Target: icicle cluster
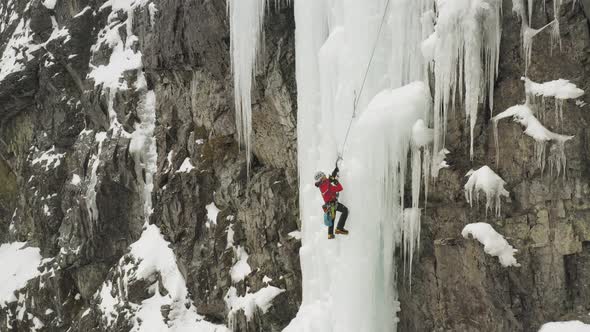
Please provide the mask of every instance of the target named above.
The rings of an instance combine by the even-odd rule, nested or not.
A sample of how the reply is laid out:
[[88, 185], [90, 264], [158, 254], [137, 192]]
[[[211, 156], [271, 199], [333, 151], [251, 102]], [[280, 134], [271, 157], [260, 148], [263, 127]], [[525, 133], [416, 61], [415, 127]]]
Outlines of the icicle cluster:
[[[504, 111], [492, 118], [496, 151], [496, 159], [499, 164], [499, 148], [498, 131], [497, 126], [499, 121], [505, 118], [511, 118], [525, 128], [524, 133], [534, 139], [535, 143], [534, 150], [536, 165], [543, 173], [547, 158], [549, 161], [550, 173], [565, 174], [566, 165], [565, 146], [566, 142], [574, 137], [555, 133], [547, 129], [537, 117], [544, 118], [543, 113], [546, 98], [554, 98], [555, 102], [555, 123], [559, 123], [563, 118], [563, 112], [564, 102], [569, 99], [576, 99], [583, 95], [584, 91], [580, 89], [574, 84], [564, 79], [560, 79], [542, 83], [536, 83], [527, 78], [523, 77], [526, 96], [526, 104], [513, 106]], [[549, 144], [549, 156], [546, 158], [546, 151]]]
[[536, 83], [527, 78], [523, 77], [525, 84], [526, 102], [534, 109], [538, 110], [539, 115], [543, 117], [544, 106], [546, 98], [554, 98], [555, 104], [555, 122], [558, 123], [563, 120], [563, 114], [564, 102], [569, 99], [576, 99], [580, 97], [584, 94], [584, 90], [580, 89], [574, 84], [564, 79], [560, 79], [542, 83]]
[[535, 116], [529, 105], [517, 105], [511, 107], [497, 115], [493, 119], [494, 137], [496, 148], [496, 154], [497, 164], [499, 161], [499, 145], [497, 123], [502, 119], [510, 117], [525, 128], [524, 133], [535, 140], [534, 153], [537, 167], [543, 172], [546, 161], [546, 146], [550, 143], [550, 153], [549, 157], [551, 174], [555, 170], [556, 174], [560, 174], [562, 170], [565, 174], [566, 159], [564, 150], [565, 142], [573, 138], [573, 136], [568, 136], [554, 133], [548, 130]]
[[505, 190], [504, 186], [506, 182], [487, 166], [483, 166], [477, 170], [470, 170], [466, 175], [468, 180], [464, 187], [466, 199], [472, 207], [474, 199], [477, 203], [481, 192], [485, 193], [486, 203], [486, 211], [494, 209], [496, 216], [500, 216], [501, 202], [501, 196], [508, 197], [509, 193]]
[[474, 129], [479, 105], [488, 100], [490, 109], [493, 109], [493, 103], [494, 83], [497, 73], [501, 32], [501, 0], [436, 0], [438, 13], [434, 33], [426, 39], [422, 46], [423, 53], [428, 60], [432, 59], [432, 68], [435, 78], [434, 101], [434, 150], [438, 151], [444, 147], [447, 117], [450, 110], [454, 109], [458, 104], [455, 97], [460, 96], [460, 102], [465, 109], [465, 116], [470, 125], [471, 144], [470, 154], [473, 158], [473, 145]]
[[[551, 33], [551, 52], [558, 45], [561, 51], [561, 42], [559, 18], [559, 12], [562, 4], [562, 0], [557, 0], [553, 1], [553, 9], [554, 19], [542, 27], [537, 29], [531, 27], [532, 23], [533, 7], [535, 1], [531, 0], [527, 1], [528, 6], [525, 10], [523, 3], [524, 0], [512, 0], [512, 11], [516, 14], [520, 16], [522, 24], [521, 29], [521, 36], [525, 61], [525, 76], [528, 72], [528, 68], [530, 64], [532, 56], [532, 52], [533, 38], [538, 34], [547, 28], [551, 28], [550, 35]], [[543, 1], [543, 8], [545, 11], [545, 1]]]

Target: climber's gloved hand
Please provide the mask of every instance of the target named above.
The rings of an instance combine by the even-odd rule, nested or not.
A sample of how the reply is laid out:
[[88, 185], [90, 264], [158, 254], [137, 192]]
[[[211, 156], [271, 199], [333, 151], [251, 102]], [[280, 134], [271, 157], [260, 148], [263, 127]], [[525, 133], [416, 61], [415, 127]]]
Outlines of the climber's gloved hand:
[[332, 173], [332, 176], [330, 176], [334, 178], [338, 176], [339, 170], [338, 166], [336, 166]]
[[332, 175], [329, 179], [332, 184], [337, 185], [339, 183], [338, 178], [337, 176]]

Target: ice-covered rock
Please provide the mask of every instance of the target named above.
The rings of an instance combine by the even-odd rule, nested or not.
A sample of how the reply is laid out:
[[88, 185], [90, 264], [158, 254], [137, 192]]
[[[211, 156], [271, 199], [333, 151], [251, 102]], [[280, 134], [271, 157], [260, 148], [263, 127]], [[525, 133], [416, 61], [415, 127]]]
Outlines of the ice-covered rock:
[[496, 174], [492, 169], [487, 166], [483, 166], [476, 170], [471, 170], [465, 175], [468, 177], [468, 181], [464, 186], [465, 196], [470, 205], [473, 206], [473, 201], [478, 202], [479, 200], [480, 193], [485, 194], [486, 206], [486, 212], [493, 209], [496, 215], [500, 216], [501, 201], [501, 197], [509, 197], [509, 194], [504, 187], [506, 183], [503, 179]]

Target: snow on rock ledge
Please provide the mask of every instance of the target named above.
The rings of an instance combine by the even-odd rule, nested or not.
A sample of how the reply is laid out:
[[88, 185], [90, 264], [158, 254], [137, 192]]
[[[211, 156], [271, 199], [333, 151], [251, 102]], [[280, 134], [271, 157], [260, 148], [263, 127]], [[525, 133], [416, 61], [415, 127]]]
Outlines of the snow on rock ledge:
[[17, 300], [14, 294], [15, 291], [22, 288], [26, 285], [27, 281], [41, 274], [37, 269], [41, 261], [40, 249], [31, 247], [24, 248], [26, 242], [14, 242], [0, 245], [0, 262], [2, 262], [2, 268], [0, 268], [0, 302], [0, 308], [4, 307], [7, 303], [13, 302]]
[[495, 209], [496, 215], [500, 215], [501, 199], [502, 196], [509, 197], [509, 193], [505, 190], [504, 186], [506, 182], [487, 166], [484, 166], [475, 171], [472, 169], [466, 174], [469, 178], [464, 187], [466, 198], [470, 205], [473, 206], [473, 199], [475, 194], [475, 200], [478, 201], [480, 192], [484, 193], [486, 197], [486, 211], [493, 208]]
[[545, 159], [546, 143], [551, 142], [549, 159], [551, 171], [555, 170], [558, 175], [563, 171], [565, 174], [566, 158], [564, 148], [565, 142], [573, 138], [573, 136], [562, 135], [550, 131], [535, 117], [531, 108], [527, 105], [516, 105], [511, 107], [492, 118], [494, 129], [494, 136], [496, 148], [496, 155], [497, 163], [499, 160], [499, 150], [497, 122], [503, 119], [512, 117], [514, 121], [520, 124], [525, 128], [524, 133], [535, 140], [535, 151], [534, 151], [537, 167], [543, 172], [545, 165]]
[[520, 266], [513, 254], [518, 251], [512, 247], [505, 239], [502, 235], [496, 232], [491, 225], [479, 222], [481, 223], [472, 223], [465, 226], [461, 233], [464, 238], [468, 238], [470, 235], [484, 245], [484, 250], [487, 254], [498, 257], [501, 264], [505, 267], [512, 266], [518, 267]]
[[555, 98], [555, 114], [556, 122], [563, 120], [563, 109], [564, 101], [570, 99], [576, 99], [580, 97], [584, 94], [584, 90], [579, 88], [568, 80], [562, 79], [555, 80], [542, 83], [536, 83], [525, 77], [521, 78], [525, 83], [525, 90], [527, 99], [527, 103], [536, 106], [538, 97], [542, 98], [542, 104], [545, 98]]
[[540, 329], [539, 332], [590, 332], [590, 325], [584, 323], [580, 321], [564, 321], [562, 322], [552, 322], [544, 324]]
[[[115, 285], [108, 279], [97, 293], [99, 305], [108, 327], [114, 322], [119, 314], [129, 308], [135, 312], [132, 331], [228, 331], [224, 326], [215, 325], [206, 321], [196, 312], [196, 307], [192, 304], [185, 281], [177, 265], [175, 256], [167, 241], [162, 236], [158, 227], [154, 225], [147, 225], [139, 240], [130, 246], [131, 250], [129, 254], [123, 256], [115, 270], [120, 273], [119, 279]], [[127, 287], [138, 280], [155, 281], [149, 288], [150, 297], [139, 303], [130, 303], [125, 297], [129, 292]], [[165, 318], [161, 310], [163, 306], [171, 309]], [[115, 289], [120, 287], [124, 289]]]
[[230, 311], [229, 314], [229, 325], [231, 329], [234, 324], [233, 322], [238, 311], [243, 310], [248, 322], [252, 319], [257, 309], [261, 310], [263, 314], [270, 308], [272, 300], [281, 293], [286, 291], [273, 286], [268, 286], [261, 289], [254, 293], [249, 293], [238, 297], [236, 288], [232, 286], [225, 297], [225, 301]]

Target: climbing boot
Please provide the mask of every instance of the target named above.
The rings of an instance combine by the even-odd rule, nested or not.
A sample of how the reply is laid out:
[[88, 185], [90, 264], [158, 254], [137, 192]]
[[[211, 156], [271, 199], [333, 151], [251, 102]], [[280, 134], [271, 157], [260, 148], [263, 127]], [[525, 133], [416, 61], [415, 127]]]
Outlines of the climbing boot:
[[328, 234], [328, 239], [334, 239], [335, 237], [335, 235], [333, 234]]
[[348, 235], [349, 231], [343, 228], [341, 229], [336, 229], [335, 232], [336, 234], [347, 235]]

